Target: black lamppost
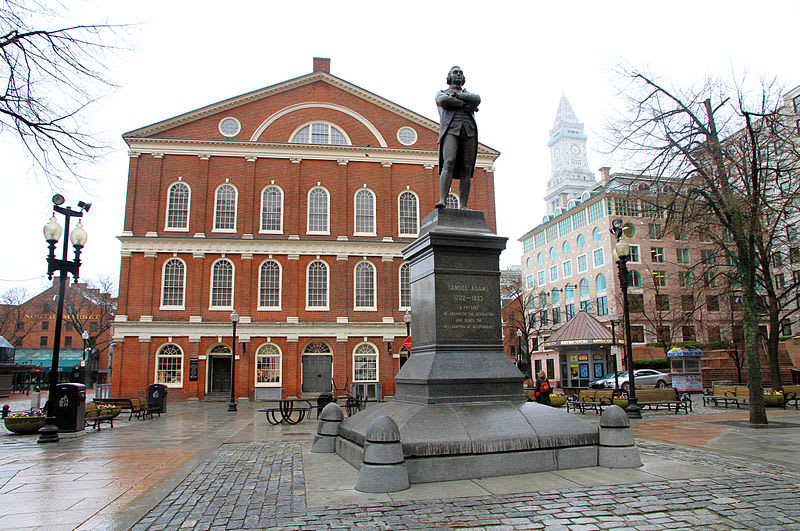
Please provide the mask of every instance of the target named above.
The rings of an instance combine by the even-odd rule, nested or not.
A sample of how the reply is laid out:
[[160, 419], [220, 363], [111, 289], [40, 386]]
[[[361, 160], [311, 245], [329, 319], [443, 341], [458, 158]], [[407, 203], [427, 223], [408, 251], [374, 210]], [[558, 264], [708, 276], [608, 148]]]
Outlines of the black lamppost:
[[87, 240], [88, 236], [80, 221], [70, 233], [70, 221], [72, 217], [82, 217], [84, 213], [89, 211], [91, 204], [78, 201], [78, 210], [73, 210], [68, 207], [60, 207], [64, 202], [64, 196], [57, 194], [52, 197], [54, 213], [59, 213], [65, 216], [65, 232], [74, 248], [74, 260], [68, 261], [68, 248], [67, 237], [64, 241], [62, 259], [55, 258], [55, 246], [62, 234], [62, 229], [53, 215], [42, 231], [50, 249], [47, 257], [48, 271], [48, 279], [52, 280], [53, 274], [59, 271], [59, 288], [54, 336], [54, 343], [50, 374], [46, 418], [46, 424], [39, 431], [38, 443], [59, 442], [58, 429], [55, 423], [54, 410], [55, 389], [58, 382], [58, 371], [63, 313], [63, 303], [67, 278], [67, 274], [72, 274], [75, 281], [79, 279], [80, 257], [81, 251]]
[[618, 322], [616, 319], [612, 318], [610, 322], [612, 329], [612, 351], [613, 367], [615, 383], [615, 395], [619, 392], [618, 371], [618, 367], [616, 351], [618, 347], [616, 339], [616, 326]]
[[518, 328], [516, 332], [517, 338], [517, 355], [516, 357], [517, 367], [522, 373], [522, 357], [523, 359], [522, 352], [522, 338], [523, 334], [522, 330]]
[[230, 401], [228, 405], [228, 412], [237, 412], [237, 404], [235, 398], [235, 362], [237, 338], [236, 333], [236, 328], [239, 318], [239, 314], [234, 310], [230, 315], [233, 330], [232, 333], [232, 343], [231, 366], [231, 382]]
[[611, 233], [615, 235], [617, 242], [612, 253], [613, 259], [617, 261], [620, 285], [622, 291], [626, 355], [629, 381], [628, 404], [626, 411], [630, 418], [641, 418], [641, 410], [636, 396], [635, 379], [632, 356], [630, 317], [628, 305], [628, 275], [627, 262], [630, 256], [630, 246], [624, 237], [630, 234], [629, 226], [623, 226], [622, 219], [615, 219], [612, 223]]
[[88, 346], [89, 334], [85, 329], [81, 335], [83, 342], [82, 364], [83, 374], [82, 382], [84, 385], [88, 385], [89, 378], [88, 377], [88, 361], [90, 357], [88, 351]]
[[403, 318], [405, 325], [406, 325], [407, 337], [410, 337], [411, 314], [409, 310], [406, 310], [406, 311]]

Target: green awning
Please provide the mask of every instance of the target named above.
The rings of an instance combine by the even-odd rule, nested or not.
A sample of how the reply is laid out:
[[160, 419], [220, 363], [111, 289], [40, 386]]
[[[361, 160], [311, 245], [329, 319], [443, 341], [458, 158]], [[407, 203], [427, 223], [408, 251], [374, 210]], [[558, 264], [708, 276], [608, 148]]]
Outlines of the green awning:
[[[15, 355], [15, 363], [19, 364], [34, 365], [38, 365], [45, 369], [50, 369], [52, 365], [52, 349], [23, 349], [17, 348]], [[83, 355], [83, 349], [64, 348], [59, 351], [58, 369], [60, 372], [71, 371], [75, 366], [79, 365]]]

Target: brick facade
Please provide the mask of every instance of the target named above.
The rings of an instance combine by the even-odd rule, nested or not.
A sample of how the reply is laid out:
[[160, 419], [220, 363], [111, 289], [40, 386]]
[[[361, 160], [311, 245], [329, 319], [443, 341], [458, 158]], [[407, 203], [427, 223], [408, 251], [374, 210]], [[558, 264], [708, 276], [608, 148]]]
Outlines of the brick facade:
[[[201, 397], [226, 389], [221, 358], [230, 359], [231, 335], [230, 313], [234, 307], [241, 317], [237, 327], [235, 395], [252, 399], [314, 395], [310, 372], [304, 385], [303, 354], [308, 348], [330, 350], [333, 378], [338, 388], [354, 381], [380, 382], [384, 394], [393, 394], [401, 344], [405, 337], [404, 308], [400, 301], [402, 249], [415, 238], [399, 231], [399, 197], [411, 191], [417, 202], [418, 224], [438, 200], [437, 124], [330, 74], [326, 61], [316, 61], [314, 73], [202, 108], [123, 135], [131, 150], [126, 211], [122, 243], [119, 310], [114, 329], [115, 351], [112, 393], [118, 396], [142, 395], [148, 384], [167, 378], [171, 398]], [[488, 224], [495, 231], [493, 163], [499, 153], [481, 145], [468, 206], [485, 211]], [[233, 304], [211, 306], [214, 263], [226, 259], [233, 268]], [[343, 134], [348, 145], [292, 143], [293, 135], [311, 123], [328, 124]], [[177, 182], [189, 188], [188, 227], [168, 228], [168, 193]], [[328, 299], [324, 309], [307, 306], [309, 265], [320, 261], [327, 267]], [[183, 304], [163, 306], [165, 262], [178, 258], [184, 273]], [[234, 229], [215, 230], [215, 197], [220, 186], [233, 185], [236, 194]], [[265, 261], [275, 262], [280, 272], [280, 305], [260, 307], [260, 270]], [[280, 230], [262, 231], [262, 192], [271, 185], [279, 188], [283, 199]], [[309, 231], [309, 193], [320, 187], [329, 197], [328, 231]], [[280, 354], [280, 382], [257, 382], [256, 352], [263, 347]], [[355, 270], [364, 261], [374, 273], [374, 302], [367, 308], [356, 306]], [[356, 234], [356, 193], [366, 188], [374, 198], [374, 231]], [[358, 349], [377, 352], [377, 368], [365, 367], [353, 361]], [[220, 123], [234, 117], [241, 128], [236, 136], [224, 137]], [[416, 141], [407, 147], [398, 140], [398, 129], [409, 126], [416, 134]], [[158, 360], [166, 344], [175, 358]], [[197, 380], [190, 379], [190, 367], [197, 365]]]

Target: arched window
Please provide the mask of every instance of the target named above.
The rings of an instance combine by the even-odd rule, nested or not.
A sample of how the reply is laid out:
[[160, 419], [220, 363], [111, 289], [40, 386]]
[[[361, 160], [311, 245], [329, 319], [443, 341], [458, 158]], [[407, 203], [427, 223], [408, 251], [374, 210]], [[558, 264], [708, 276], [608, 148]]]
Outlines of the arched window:
[[291, 140], [292, 143], [305, 143], [318, 144], [341, 145], [349, 145], [349, 141], [342, 131], [330, 124], [319, 122], [315, 122], [303, 127], [295, 133]]
[[328, 266], [323, 262], [318, 260], [309, 264], [307, 271], [307, 309], [328, 310]]
[[217, 189], [215, 197], [214, 230], [221, 231], [235, 231], [236, 227], [237, 191], [235, 187], [229, 184], [223, 184]]
[[598, 294], [606, 291], [607, 287], [605, 275], [601, 273], [597, 275], [596, 280], [596, 290]]
[[267, 260], [261, 265], [259, 277], [259, 299], [258, 310], [280, 310], [281, 304], [281, 269], [279, 263], [273, 260]]
[[212, 265], [211, 288], [211, 300], [210, 305], [212, 309], [233, 309], [233, 283], [234, 269], [232, 263], [226, 259], [220, 259]]
[[327, 190], [321, 187], [317, 187], [310, 190], [308, 200], [308, 233], [321, 234], [329, 234], [329, 196]]
[[332, 354], [332, 351], [329, 345], [323, 341], [316, 340], [318, 341], [313, 341], [307, 344], [303, 351], [303, 354]]
[[260, 231], [266, 233], [282, 233], [283, 194], [280, 188], [276, 186], [267, 186], [262, 193], [261, 206], [261, 224]]
[[189, 230], [189, 224], [190, 188], [184, 182], [177, 182], [170, 186], [168, 191], [166, 221], [166, 230]]
[[410, 309], [410, 267], [408, 263], [405, 263], [400, 266], [399, 273], [399, 279], [400, 293], [399, 297], [400, 303], [400, 310]]
[[358, 264], [355, 269], [355, 280], [354, 284], [355, 300], [355, 308], [372, 310], [376, 309], [375, 298], [375, 270], [373, 265], [369, 262], [363, 261]]
[[162, 290], [161, 309], [184, 309], [185, 280], [185, 266], [183, 261], [177, 258], [173, 258], [166, 261], [163, 267], [162, 278]]
[[571, 284], [567, 284], [564, 289], [565, 291], [565, 300], [573, 300], [574, 298], [574, 294], [575, 286]]
[[398, 199], [398, 212], [399, 236], [417, 236], [419, 230], [418, 197], [412, 192], [406, 191], [401, 193]]
[[353, 354], [353, 382], [373, 382], [378, 380], [378, 355], [377, 348], [370, 343], [362, 343], [355, 348]]
[[169, 343], [162, 346], [159, 350], [156, 357], [156, 369], [155, 382], [166, 385], [169, 387], [182, 387], [182, 378], [183, 352], [177, 345]]
[[355, 223], [354, 234], [375, 235], [375, 196], [372, 191], [362, 188], [356, 192], [354, 200], [355, 202]]
[[256, 380], [255, 385], [261, 387], [278, 387], [281, 383], [281, 353], [277, 346], [268, 343], [261, 346], [256, 353]]
[[581, 279], [581, 280], [579, 284], [580, 296], [582, 298], [588, 298], [589, 296], [589, 288], [588, 281], [585, 279]]
[[449, 193], [447, 197], [446, 203], [446, 207], [455, 209], [459, 208], [460, 204], [459, 198], [455, 195], [451, 193]]
[[554, 288], [551, 292], [551, 299], [553, 303], [559, 302], [560, 300], [560, 290], [556, 288]]

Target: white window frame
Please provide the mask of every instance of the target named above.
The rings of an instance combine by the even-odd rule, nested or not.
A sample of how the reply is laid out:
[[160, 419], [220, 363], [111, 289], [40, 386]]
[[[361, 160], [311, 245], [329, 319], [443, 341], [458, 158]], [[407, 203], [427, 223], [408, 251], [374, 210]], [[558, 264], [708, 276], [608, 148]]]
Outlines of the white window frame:
[[[188, 232], [189, 228], [191, 212], [191, 188], [185, 181], [176, 181], [169, 186], [167, 190], [167, 196], [165, 218], [165, 231], [176, 232]], [[182, 185], [186, 187], [188, 191], [188, 194], [186, 210], [186, 222], [184, 227], [171, 227], [169, 224], [171, 206], [170, 202], [170, 198], [172, 191], [177, 185]]]
[[[162, 263], [161, 286], [160, 310], [185, 310], [186, 294], [186, 287], [187, 267], [185, 261], [177, 257], [170, 257]], [[172, 305], [164, 304], [166, 273], [166, 265], [172, 261], [174, 260], [180, 263], [183, 269], [183, 276], [181, 290], [181, 305]]]
[[[448, 195], [446, 204], [447, 208], [460, 208], [460, 197], [452, 192], [449, 192]], [[452, 205], [451, 198], [455, 199], [455, 206], [450, 206]]]
[[[156, 352], [155, 359], [155, 366], [154, 383], [162, 383], [169, 388], [183, 388], [183, 383], [184, 361], [185, 354], [182, 348], [178, 345], [172, 342], [168, 342], [160, 346]], [[161, 359], [180, 359], [180, 367], [178, 372], [179, 376], [179, 382], [159, 382], [160, 363]], [[174, 347], [180, 352], [180, 356], [174, 355], [163, 355], [162, 352], [166, 347]]]
[[[305, 309], [308, 311], [329, 311], [330, 307], [330, 265], [322, 259], [314, 259], [306, 267], [306, 278]], [[309, 300], [310, 286], [309, 286], [311, 266], [316, 263], [322, 263], [326, 269], [326, 276], [325, 280], [326, 284], [325, 289], [325, 299], [326, 304], [323, 306], [309, 306]]]
[[[559, 279], [559, 268], [557, 263], [556, 265], [550, 266], [549, 271], [549, 278], [551, 283], [557, 282]], [[552, 274], [555, 272], [555, 275]]]
[[[238, 188], [228, 181], [217, 186], [214, 193], [214, 206], [213, 227], [212, 232], [225, 233], [234, 233], [237, 231], [238, 211]], [[218, 228], [217, 225], [218, 220], [217, 220], [219, 196], [219, 191], [226, 186], [231, 187], [234, 191], [233, 228]]]
[[[353, 200], [354, 209], [353, 210], [353, 223], [354, 221], [353, 232], [354, 236], [376, 236], [376, 194], [370, 188], [360, 188], [354, 193]], [[360, 194], [362, 195], [366, 192], [371, 198], [371, 231], [358, 231], [358, 223], [359, 219], [358, 210], [358, 198]]]
[[[600, 247], [600, 248], [595, 249], [592, 251], [593, 261], [593, 268], [601, 268], [605, 266], [605, 263], [604, 248]], [[603, 262], [599, 264], [597, 262], [597, 254], [598, 250], [601, 254]]]
[[537, 271], [537, 278], [539, 282], [539, 285], [542, 286], [546, 285], [547, 281], [546, 269], [545, 271], [544, 269], [542, 270]]
[[[231, 260], [227, 258], [221, 258], [214, 261], [214, 262], [211, 266], [209, 298], [209, 310], [227, 310], [232, 311], [235, 303], [235, 285], [236, 287], [235, 278], [235, 266]], [[218, 263], [223, 262], [224, 261], [231, 265], [231, 288], [230, 305], [222, 306], [213, 306], [214, 292], [214, 282], [215, 278], [214, 269]]]
[[[281, 311], [282, 307], [282, 266], [276, 259], [269, 258], [261, 262], [258, 269], [258, 293], [257, 291], [258, 302], [257, 311]], [[262, 282], [262, 270], [265, 265], [270, 262], [277, 265], [278, 281], [278, 302], [277, 306], [263, 306], [261, 298]]]
[[[282, 387], [282, 370], [283, 366], [282, 361], [282, 352], [279, 346], [271, 342], [267, 342], [260, 345], [256, 351], [255, 357], [254, 378], [254, 387]], [[258, 373], [258, 363], [260, 358], [277, 358], [278, 382], [259, 382]], [[277, 355], [273, 354], [261, 354], [262, 350], [266, 347], [271, 347], [277, 350]]]
[[[352, 352], [352, 382], [378, 382], [380, 377], [380, 352], [376, 345], [371, 342], [363, 342], [357, 345], [356, 345]], [[356, 379], [356, 355], [365, 356], [368, 354], [362, 353], [357, 353], [360, 347], [364, 346], [367, 345], [372, 348], [373, 354], [369, 354], [370, 357], [374, 355], [375, 363], [375, 379]]]
[[[419, 218], [420, 208], [420, 201], [418, 195], [414, 192], [410, 190], [404, 190], [397, 196], [398, 212], [398, 237], [417, 237], [419, 233], [419, 228], [420, 222]], [[403, 225], [402, 221], [403, 217], [402, 201], [401, 200], [404, 194], [409, 194], [414, 198], [415, 204], [414, 226], [415, 230], [413, 233], [403, 232]], [[411, 216], [404, 216], [408, 219]]]
[[[259, 233], [264, 234], [283, 234], [283, 225], [284, 203], [285, 194], [283, 190], [279, 185], [271, 184], [264, 187], [261, 192], [260, 214], [259, 227]], [[266, 191], [271, 188], [276, 188], [280, 193], [279, 229], [264, 229], [265, 212], [264, 211], [265, 204], [264, 200]]]
[[[641, 250], [640, 245], [636, 245], [632, 244], [630, 246], [631, 249], [635, 247], [637, 249], [637, 253], [636, 253], [639, 259], [640, 260], [628, 260], [628, 263], [633, 263], [637, 264], [641, 263]], [[630, 255], [632, 256], [633, 254], [631, 251]]]
[[[341, 145], [353, 145], [349, 137], [345, 131], [333, 123], [321, 120], [314, 120], [303, 124], [296, 128], [289, 136], [289, 143], [297, 144], [322, 145], [328, 145], [337, 146], [341, 144], [334, 144], [330, 143], [330, 128], [332, 128], [339, 132], [344, 138], [346, 143]], [[329, 126], [328, 133], [328, 143], [311, 143], [313, 127], [314, 124], [320, 124]], [[296, 135], [306, 127], [309, 127], [309, 135], [308, 142], [295, 142], [294, 140]]]
[[[572, 259], [562, 262], [562, 278], [568, 278], [572, 276], [573, 275], [572, 268]], [[569, 265], [569, 272], [567, 275], [567, 271], [566, 267], [568, 263]]]
[[[353, 267], [353, 283], [354, 311], [377, 311], [377, 274], [375, 265], [367, 260], [361, 260]], [[366, 306], [359, 306], [358, 301], [359, 297], [358, 296], [359, 287], [358, 280], [358, 269], [366, 263], [372, 272], [372, 287], [371, 292], [372, 305]]]
[[[588, 271], [588, 257], [587, 253], [583, 253], [585, 254], [578, 255], [576, 258], [576, 270], [577, 274], [583, 273], [587, 271]], [[580, 267], [581, 259], [582, 258], [584, 259], [585, 267], [582, 271]]]
[[[307, 213], [306, 234], [313, 235], [330, 235], [330, 221], [331, 199], [330, 191], [326, 188], [320, 185], [321, 186], [315, 186], [310, 189], [307, 194]], [[326, 195], [326, 230], [319, 231], [315, 230], [310, 230], [311, 208], [311, 195], [313, 191], [319, 189], [324, 191]]]
[[[399, 298], [399, 310], [401, 311], [410, 310], [410, 302], [411, 298], [410, 289], [410, 266], [408, 262], [405, 262], [400, 265], [398, 272]], [[403, 305], [403, 272], [404, 268], [408, 273], [408, 305]]]

